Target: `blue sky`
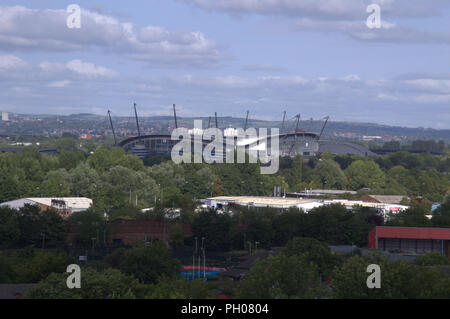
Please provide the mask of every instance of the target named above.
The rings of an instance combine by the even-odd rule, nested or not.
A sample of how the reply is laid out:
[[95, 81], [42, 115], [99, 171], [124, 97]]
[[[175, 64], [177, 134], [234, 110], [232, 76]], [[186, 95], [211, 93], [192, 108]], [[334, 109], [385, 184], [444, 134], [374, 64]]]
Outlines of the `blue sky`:
[[[132, 102], [137, 101], [140, 115], [168, 115], [172, 104], [176, 102], [179, 116], [208, 116], [217, 111], [220, 116], [244, 116], [246, 110], [250, 110], [251, 117], [265, 119], [281, 119], [284, 109], [290, 118], [299, 112], [304, 119], [330, 116], [332, 120], [367, 122], [413, 127], [450, 128], [450, 1], [396, 0], [236, 0], [60, 1], [1, 1], [0, 8], [0, 109], [20, 113], [71, 114], [85, 112], [104, 114], [110, 108], [115, 115], [132, 115]], [[82, 8], [80, 29], [70, 29], [66, 27], [67, 6], [75, 2]], [[376, 2], [381, 8], [381, 29], [368, 29], [366, 6]]]

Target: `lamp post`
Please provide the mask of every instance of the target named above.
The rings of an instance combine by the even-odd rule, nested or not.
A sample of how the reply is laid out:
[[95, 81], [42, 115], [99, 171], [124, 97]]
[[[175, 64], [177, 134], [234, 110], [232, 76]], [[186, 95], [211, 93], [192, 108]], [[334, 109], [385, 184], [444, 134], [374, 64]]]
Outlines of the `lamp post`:
[[43, 249], [45, 249], [45, 233], [41, 233], [39, 234], [43, 237], [42, 248]]
[[204, 278], [206, 278], [205, 267], [206, 269], [206, 260], [205, 251], [204, 242], [206, 238], [204, 237], [202, 237], [202, 245], [203, 261], [203, 267], [204, 265], [203, 274]]
[[94, 237], [91, 238], [92, 242], [92, 254], [94, 254], [94, 245], [96, 238]]
[[193, 252], [193, 256], [192, 271], [192, 278], [194, 281], [195, 275], [195, 256], [197, 252], [197, 237], [195, 237], [195, 247]]

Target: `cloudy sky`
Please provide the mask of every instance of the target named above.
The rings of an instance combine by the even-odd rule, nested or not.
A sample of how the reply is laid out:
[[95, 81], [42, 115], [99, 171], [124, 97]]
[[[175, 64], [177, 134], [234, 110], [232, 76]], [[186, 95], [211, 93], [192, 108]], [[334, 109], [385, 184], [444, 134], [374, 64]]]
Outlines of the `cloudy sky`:
[[[176, 102], [179, 116], [208, 116], [217, 111], [220, 116], [245, 116], [245, 111], [250, 110], [251, 117], [263, 119], [281, 119], [284, 109], [290, 118], [299, 112], [304, 119], [330, 116], [332, 120], [366, 122], [413, 127], [450, 128], [450, 0], [176, 0], [80, 1], [44, 0], [22, 1], [0, 0], [0, 110], [22, 113], [71, 114], [84, 112], [103, 114], [109, 109], [116, 115], [131, 116], [133, 100], [137, 102], [140, 115], [168, 115], [172, 104]], [[377, 3], [381, 9], [381, 28], [367, 28], [367, 5]], [[67, 7], [74, 3], [81, 7], [81, 28], [67, 28]]]

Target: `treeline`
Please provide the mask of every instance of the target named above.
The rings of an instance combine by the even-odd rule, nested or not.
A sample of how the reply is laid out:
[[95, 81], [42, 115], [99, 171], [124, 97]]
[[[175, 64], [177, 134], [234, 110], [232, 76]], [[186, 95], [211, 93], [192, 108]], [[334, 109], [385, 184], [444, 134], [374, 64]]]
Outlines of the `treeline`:
[[406, 152], [398, 152], [385, 157], [365, 158], [357, 156], [326, 154], [306, 160], [299, 156], [281, 158], [279, 173], [271, 175], [260, 175], [260, 164], [187, 164], [175, 165], [168, 157], [160, 156], [147, 158], [143, 161], [134, 155], [125, 153], [121, 148], [100, 146], [91, 153], [81, 151], [75, 140], [68, 138], [59, 140], [59, 155], [49, 156], [27, 148], [20, 154], [6, 153], [0, 154], [0, 202], [26, 197], [40, 197], [85, 196], [93, 199], [96, 206], [106, 211], [131, 205], [141, 208], [153, 207], [159, 203], [163, 206], [180, 208], [192, 206], [192, 200], [219, 195], [272, 195], [274, 186], [281, 186], [283, 191], [298, 191], [311, 188], [349, 189], [359, 191], [358, 196], [366, 190], [372, 194], [394, 194], [412, 196], [422, 196], [437, 202], [442, 201], [450, 187], [450, 157], [427, 154], [413, 154]]
[[399, 151], [401, 150], [419, 152], [430, 152], [443, 153], [449, 150], [448, 149], [444, 141], [442, 140], [437, 141], [433, 140], [414, 140], [410, 144], [406, 144], [402, 145], [399, 141], [392, 141], [386, 142], [382, 145], [372, 144], [369, 145], [371, 149], [377, 149], [391, 151]]
[[[450, 274], [441, 265], [449, 265], [449, 259], [444, 256], [438, 256], [431, 254], [423, 257], [414, 264], [399, 260], [391, 262], [376, 253], [362, 256], [356, 252], [354, 256], [346, 256], [333, 254], [325, 243], [309, 238], [293, 238], [281, 252], [262, 261], [257, 262], [244, 277], [237, 290], [237, 296], [241, 298], [261, 299], [326, 298], [353, 299], [390, 299], [407, 298], [411, 299], [434, 298], [450, 298]], [[377, 289], [368, 289], [367, 280], [368, 276], [367, 267], [372, 264], [379, 265], [381, 274], [381, 287]]]
[[[420, 257], [413, 263], [402, 261], [388, 261], [376, 252], [363, 256], [356, 250], [351, 254], [340, 254], [332, 253], [327, 244], [312, 238], [291, 238], [284, 248], [265, 259], [256, 262], [240, 282], [219, 281], [211, 282], [196, 280], [187, 282], [179, 277], [180, 267], [179, 261], [171, 257], [165, 246], [158, 242], [144, 247], [125, 250], [117, 250], [102, 260], [88, 265], [81, 265], [81, 289], [68, 289], [66, 284], [69, 274], [65, 272], [65, 267], [71, 259], [62, 253], [42, 252], [31, 250], [22, 251], [6, 258], [0, 256], [0, 282], [14, 282], [14, 278], [39, 283], [28, 291], [25, 297], [37, 299], [131, 299], [140, 298], [163, 299], [199, 299], [214, 298], [213, 289], [217, 287], [225, 288], [229, 297], [257, 299], [301, 299], [358, 298], [381, 299], [400, 298], [417, 299], [450, 297], [450, 275], [445, 268], [449, 265], [449, 258], [433, 253]], [[381, 273], [381, 288], [371, 290], [367, 285], [368, 272], [367, 267], [373, 264], [379, 265]], [[22, 269], [21, 274], [17, 272], [16, 268]]]

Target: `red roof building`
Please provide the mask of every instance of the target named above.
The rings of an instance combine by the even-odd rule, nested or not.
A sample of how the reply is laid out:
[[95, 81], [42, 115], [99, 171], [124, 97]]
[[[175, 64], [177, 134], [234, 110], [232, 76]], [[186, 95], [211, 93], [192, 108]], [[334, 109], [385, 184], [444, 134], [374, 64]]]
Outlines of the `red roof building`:
[[444, 255], [450, 256], [450, 247], [449, 243], [450, 239], [450, 228], [435, 228], [413, 227], [403, 227], [381, 226], [377, 226], [368, 234], [368, 244], [369, 248], [377, 249], [385, 251], [411, 253], [422, 254], [432, 252], [438, 252]]

